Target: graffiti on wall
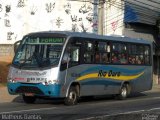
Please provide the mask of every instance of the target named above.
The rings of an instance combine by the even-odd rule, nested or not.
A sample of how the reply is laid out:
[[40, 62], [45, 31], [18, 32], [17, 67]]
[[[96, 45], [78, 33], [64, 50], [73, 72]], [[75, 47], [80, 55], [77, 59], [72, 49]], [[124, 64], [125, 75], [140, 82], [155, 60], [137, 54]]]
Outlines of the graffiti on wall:
[[118, 20], [114, 21], [111, 23], [112, 30], [115, 31], [117, 28], [118, 24]]
[[87, 32], [88, 28], [85, 27], [83, 23], [81, 23], [80, 26], [82, 30], [82, 32]]
[[11, 27], [10, 20], [8, 19], [4, 19], [4, 23], [6, 27]]
[[17, 7], [20, 8], [22, 7], [22, 9], [25, 5], [25, 0], [19, 0], [17, 4]]
[[46, 3], [46, 11], [49, 13], [51, 13], [55, 7], [55, 3]]
[[7, 32], [7, 40], [12, 40], [12, 39], [14, 32]]
[[77, 24], [72, 24], [72, 31], [75, 32], [79, 31], [78, 26]]
[[36, 11], [37, 11], [37, 7], [33, 5], [34, 6], [30, 7], [30, 13], [31, 15], [35, 15]]
[[94, 18], [94, 14], [93, 13], [89, 13], [86, 17], [86, 19], [89, 23], [93, 23]]
[[6, 14], [10, 12], [11, 12], [11, 5], [6, 5], [5, 8]]
[[84, 5], [80, 7], [79, 12], [80, 13], [86, 14], [87, 13], [91, 11], [92, 9], [92, 7], [88, 5], [88, 7], [85, 3]]
[[2, 12], [3, 8], [2, 9], [2, 4], [0, 4], [0, 12]]
[[[22, 33], [21, 35], [23, 35], [33, 31], [43, 31], [43, 28], [48, 28], [48, 30], [71, 30], [75, 32], [97, 32], [97, 28], [98, 24], [97, 19], [97, 13], [93, 12], [95, 11], [94, 5], [89, 3], [75, 2], [62, 2], [62, 4], [56, 3], [61, 1], [56, 1], [51, 2], [51, 0], [46, 0], [46, 3], [42, 0], [38, 1], [42, 3], [38, 4], [37, 4], [30, 2], [33, 0], [15, 0], [14, 6], [11, 1], [10, 4], [4, 2], [0, 2], [0, 20], [4, 20], [0, 24], [1, 27], [2, 25], [5, 29], [6, 30], [2, 31], [7, 40], [12, 41], [16, 40], [16, 39], [21, 39], [23, 36], [19, 38], [18, 38], [19, 36], [18, 34]], [[21, 29], [17, 30], [17, 26], [21, 27]], [[0, 43], [2, 39], [0, 36]], [[42, 15], [42, 18], [38, 17]], [[19, 8], [23, 8], [24, 9], [19, 9]], [[61, 11], [58, 9], [62, 9]], [[47, 25], [52, 24], [49, 26]], [[42, 21], [45, 20], [45, 22]], [[10, 1], [12, 0], [7, 0]], [[52, 14], [55, 13], [57, 14]]]
[[71, 15], [71, 5], [72, 4], [68, 3], [65, 5], [64, 6], [65, 13], [69, 15], [70, 13]]
[[59, 16], [56, 20], [56, 24], [58, 27], [59, 29], [60, 27], [63, 22], [63, 18], [62, 20]]
[[74, 15], [71, 15], [71, 21], [74, 22], [82, 21], [82, 20], [81, 16], [79, 19], [78, 16]]

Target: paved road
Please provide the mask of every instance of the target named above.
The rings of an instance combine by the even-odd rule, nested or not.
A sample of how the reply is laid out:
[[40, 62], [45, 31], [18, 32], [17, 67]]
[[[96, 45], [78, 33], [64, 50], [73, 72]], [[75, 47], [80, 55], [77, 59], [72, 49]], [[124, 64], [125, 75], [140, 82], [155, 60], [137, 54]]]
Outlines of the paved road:
[[82, 99], [78, 105], [74, 106], [64, 106], [62, 100], [37, 100], [35, 104], [25, 104], [19, 96], [15, 98], [12, 102], [0, 103], [0, 119], [21, 119], [19, 118], [28, 119], [42, 119], [49, 120], [47, 119], [62, 120], [76, 120], [104, 120], [102, 119], [112, 120], [160, 120], [160, 94], [159, 90], [153, 90], [151, 91], [142, 93], [138, 93], [125, 100], [116, 100], [109, 96], [99, 98], [91, 99]]

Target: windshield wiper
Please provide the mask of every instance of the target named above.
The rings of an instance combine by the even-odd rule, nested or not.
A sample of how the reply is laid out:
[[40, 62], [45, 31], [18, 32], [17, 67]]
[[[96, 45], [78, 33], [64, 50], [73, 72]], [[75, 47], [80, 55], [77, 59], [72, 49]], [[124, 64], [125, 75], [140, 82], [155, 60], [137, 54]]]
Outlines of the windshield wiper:
[[23, 63], [21, 63], [19, 67], [21, 68], [21, 67], [25, 65], [27, 61], [32, 61], [33, 57], [33, 55], [31, 56], [27, 59], [25, 59]]
[[48, 66], [52, 63], [50, 63], [50, 59], [48, 58], [44, 60], [43, 59], [40, 55], [41, 54], [34, 52], [36, 53], [32, 53], [34, 54], [27, 59], [26, 58], [24, 62], [20, 64], [20, 68], [25, 65], [27, 61], [31, 61], [31, 63], [34, 57], [36, 61], [39, 68], [40, 67]]
[[42, 67], [42, 58], [39, 53], [34, 52], [33, 57], [35, 57], [35, 59], [39, 67]]

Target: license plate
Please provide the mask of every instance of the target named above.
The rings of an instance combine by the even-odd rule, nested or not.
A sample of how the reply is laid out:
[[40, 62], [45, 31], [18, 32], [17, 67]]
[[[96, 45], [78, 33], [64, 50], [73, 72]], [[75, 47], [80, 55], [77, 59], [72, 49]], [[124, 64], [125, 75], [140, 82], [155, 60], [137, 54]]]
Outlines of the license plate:
[[25, 93], [25, 96], [34, 96], [34, 93]]

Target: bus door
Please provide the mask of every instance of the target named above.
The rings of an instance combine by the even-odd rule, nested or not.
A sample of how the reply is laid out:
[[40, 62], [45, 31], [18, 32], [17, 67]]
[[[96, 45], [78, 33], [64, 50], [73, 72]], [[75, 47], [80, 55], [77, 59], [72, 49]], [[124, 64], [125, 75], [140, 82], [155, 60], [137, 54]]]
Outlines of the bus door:
[[61, 67], [61, 71], [66, 75], [62, 75], [66, 77], [62, 78], [64, 79], [64, 84], [67, 86], [78, 77], [79, 74], [77, 73], [80, 73], [80, 66], [79, 68], [81, 55], [80, 53], [81, 51], [82, 42], [79, 41], [78, 38], [72, 38], [68, 43], [65, 50], [62, 60]]

